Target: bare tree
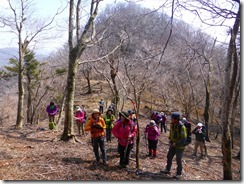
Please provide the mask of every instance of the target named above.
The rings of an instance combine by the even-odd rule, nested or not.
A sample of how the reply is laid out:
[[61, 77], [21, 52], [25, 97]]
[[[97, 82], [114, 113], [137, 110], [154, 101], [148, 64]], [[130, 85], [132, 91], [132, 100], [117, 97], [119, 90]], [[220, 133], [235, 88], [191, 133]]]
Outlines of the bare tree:
[[226, 66], [225, 71], [225, 83], [224, 92], [225, 90], [223, 101], [221, 118], [223, 122], [223, 127], [222, 146], [222, 150], [224, 158], [223, 159], [223, 163], [224, 179], [227, 180], [232, 180], [232, 150], [231, 152], [232, 146], [232, 141], [231, 141], [233, 137], [231, 137], [230, 123], [229, 116], [231, 109], [230, 105], [231, 105], [233, 100], [235, 87], [237, 79], [237, 69], [238, 65], [237, 62], [236, 42], [236, 38], [238, 31], [240, 27], [240, 1], [239, 4], [239, 8], [238, 13], [237, 13], [235, 22], [231, 31], [231, 38], [230, 40], [228, 49]]
[[[77, 71], [78, 60], [86, 48], [88, 43], [90, 43], [94, 37], [95, 33], [94, 21], [97, 15], [98, 11], [98, 6], [101, 0], [96, 0], [98, 1], [91, 0], [90, 9], [87, 22], [82, 32], [78, 30], [80, 30], [81, 26], [79, 21], [81, 17], [80, 16], [80, 5], [81, 1], [79, 0], [78, 0], [77, 5], [74, 0], [70, 0], [69, 5], [70, 5], [69, 14], [69, 36], [68, 40], [69, 46], [69, 66], [67, 80], [67, 90], [65, 106], [66, 105], [65, 111], [65, 115], [64, 128], [63, 133], [61, 139], [65, 141], [70, 140], [68, 139], [74, 138], [73, 121], [73, 110], [75, 83]], [[76, 6], [76, 26], [74, 26], [74, 14], [75, 12], [74, 7]], [[75, 28], [76, 32], [76, 42], [75, 44], [74, 39], [73, 32]]]

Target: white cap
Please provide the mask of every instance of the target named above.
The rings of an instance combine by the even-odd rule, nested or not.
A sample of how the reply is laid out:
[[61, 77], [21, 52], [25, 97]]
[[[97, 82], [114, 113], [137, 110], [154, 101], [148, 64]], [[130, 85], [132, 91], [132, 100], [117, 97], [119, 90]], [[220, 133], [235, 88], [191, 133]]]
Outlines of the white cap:
[[204, 125], [201, 123], [199, 123], [196, 125], [202, 127]]
[[182, 120], [186, 121], [186, 118], [182, 118]]
[[79, 105], [78, 107], [77, 105], [76, 110], [77, 111], [82, 111], [82, 110]]
[[155, 126], [156, 124], [154, 120], [150, 120], [150, 125]]

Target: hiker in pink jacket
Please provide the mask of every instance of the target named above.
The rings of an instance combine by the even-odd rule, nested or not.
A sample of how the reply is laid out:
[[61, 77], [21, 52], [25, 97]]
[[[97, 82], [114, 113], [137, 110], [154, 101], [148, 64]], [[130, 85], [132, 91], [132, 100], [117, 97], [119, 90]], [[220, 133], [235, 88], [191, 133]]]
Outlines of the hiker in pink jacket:
[[78, 132], [80, 135], [80, 128], [82, 131], [82, 135], [84, 135], [84, 121], [85, 123], [84, 117], [84, 113], [82, 109], [81, 109], [79, 105], [78, 107], [77, 105], [75, 114], [74, 118], [76, 122], [78, 128]]
[[136, 135], [137, 131], [137, 129], [132, 121], [131, 119], [130, 121], [129, 114], [126, 112], [120, 112], [119, 115], [120, 117], [115, 124], [112, 130], [113, 135], [117, 138], [118, 138], [118, 148], [120, 155], [120, 161], [119, 166], [122, 167], [127, 167], [127, 166], [129, 163], [129, 157], [130, 153], [133, 143], [133, 139]]
[[148, 146], [149, 152], [148, 156], [151, 156], [151, 158], [155, 158], [157, 154], [157, 150], [158, 138], [160, 134], [160, 132], [154, 120], [151, 120], [149, 125], [147, 125], [147, 127], [145, 129], [144, 134], [145, 132], [145, 137], [147, 137], [148, 141]]

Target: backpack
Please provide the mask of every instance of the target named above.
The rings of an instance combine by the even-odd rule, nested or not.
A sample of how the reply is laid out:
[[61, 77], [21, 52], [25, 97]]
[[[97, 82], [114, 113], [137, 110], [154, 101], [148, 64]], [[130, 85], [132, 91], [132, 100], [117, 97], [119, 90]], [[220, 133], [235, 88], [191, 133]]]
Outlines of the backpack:
[[87, 120], [87, 115], [86, 111], [83, 110], [84, 116], [84, 120]]
[[157, 117], [157, 113], [158, 112], [154, 111], [151, 116], [152, 117], [150, 118], [156, 122]]
[[[184, 146], [185, 146], [191, 143], [192, 142], [191, 133], [191, 123], [189, 121], [185, 120], [181, 120], [181, 121], [186, 128], [187, 134], [186, 142]], [[179, 132], [182, 126], [180, 124], [179, 128]]]

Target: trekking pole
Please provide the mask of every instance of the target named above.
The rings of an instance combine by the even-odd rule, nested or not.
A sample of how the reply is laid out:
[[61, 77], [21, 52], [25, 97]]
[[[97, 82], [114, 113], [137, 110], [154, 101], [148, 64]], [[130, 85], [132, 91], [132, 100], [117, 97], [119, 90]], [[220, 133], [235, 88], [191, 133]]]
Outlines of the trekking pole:
[[205, 154], [206, 158], [208, 156], [207, 151], [207, 149], [205, 141], [204, 142], [204, 146]]
[[129, 141], [130, 137], [129, 139], [128, 137], [127, 142], [124, 152], [124, 157], [123, 157], [125, 161], [126, 157], [126, 154], [128, 149]]
[[147, 151], [148, 149], [147, 150], [148, 147], [147, 142], [147, 138], [146, 133], [144, 137], [145, 141], [145, 146]]

